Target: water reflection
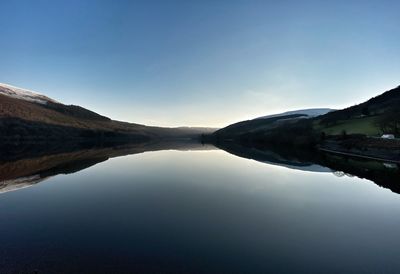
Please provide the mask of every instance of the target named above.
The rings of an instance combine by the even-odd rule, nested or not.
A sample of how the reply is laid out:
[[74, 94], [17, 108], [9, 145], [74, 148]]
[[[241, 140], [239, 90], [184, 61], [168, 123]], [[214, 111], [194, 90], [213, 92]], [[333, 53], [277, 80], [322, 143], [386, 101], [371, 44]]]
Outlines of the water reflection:
[[372, 160], [368, 160], [357, 158], [336, 155], [334, 154], [324, 153], [313, 150], [304, 150], [288, 149], [276, 147], [250, 147], [235, 143], [229, 143], [218, 144], [218, 147], [232, 154], [242, 157], [270, 164], [284, 166], [293, 169], [297, 169], [305, 171], [320, 172], [331, 172], [336, 176], [341, 177], [346, 176], [350, 177], [355, 176], [373, 181], [378, 185], [389, 189], [396, 193], [400, 194], [400, 185], [396, 182], [400, 182], [400, 170], [398, 164], [392, 163], [388, 163]]
[[70, 174], [90, 167], [96, 164], [107, 160], [116, 157], [153, 151], [168, 150], [203, 150], [222, 149], [234, 155], [264, 163], [299, 170], [313, 172], [329, 172], [338, 177], [350, 177], [355, 176], [373, 181], [378, 185], [389, 189], [400, 194], [400, 185], [396, 183], [400, 180], [400, 170], [397, 164], [347, 157], [307, 150], [300, 150], [265, 147], [253, 147], [245, 146], [235, 143], [227, 143], [219, 144], [215, 147], [209, 144], [202, 144], [194, 140], [171, 140], [160, 142], [152, 142], [135, 144], [99, 147], [73, 147], [60, 144], [39, 148], [35, 146], [26, 146], [19, 149], [9, 149], [2, 153], [0, 159], [0, 193], [16, 190], [34, 185], [58, 174]]
[[[4, 155], [0, 167], [1, 181], [8, 181], [8, 189], [37, 183], [32, 187], [0, 195], [0, 273], [73, 273], [397, 273], [400, 266], [397, 253], [400, 242], [397, 236], [400, 228], [400, 220], [397, 216], [400, 209], [400, 196], [360, 178], [367, 169], [381, 175], [384, 169], [397, 175], [397, 169], [380, 163], [360, 163], [356, 160], [296, 151], [280, 151], [257, 148], [222, 147], [240, 158], [221, 150], [189, 142], [145, 143], [127, 146], [83, 147], [68, 151], [57, 149], [57, 153], [36, 150], [24, 158], [22, 154]], [[346, 169], [349, 164], [360, 165], [353, 174]]]
[[90, 167], [111, 158], [151, 151], [167, 150], [171, 149], [178, 150], [210, 150], [216, 148], [210, 145], [203, 145], [193, 140], [167, 140], [169, 141], [141, 143], [109, 146], [102, 147], [96, 146], [62, 146], [62, 144], [53, 144], [50, 146], [44, 146], [40, 149], [36, 146], [27, 145], [14, 150], [8, 147], [5, 153], [1, 153], [0, 170], [0, 193], [3, 193], [28, 187], [41, 182], [53, 176], [60, 174], [71, 174]]

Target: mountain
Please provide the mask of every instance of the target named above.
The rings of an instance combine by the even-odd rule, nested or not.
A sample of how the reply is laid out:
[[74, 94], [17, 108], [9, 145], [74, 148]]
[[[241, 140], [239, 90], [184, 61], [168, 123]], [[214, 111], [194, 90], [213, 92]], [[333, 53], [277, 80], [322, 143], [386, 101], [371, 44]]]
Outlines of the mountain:
[[349, 134], [361, 134], [378, 136], [385, 133], [400, 135], [400, 86], [385, 92], [382, 94], [372, 98], [365, 102], [340, 110], [328, 113], [314, 120], [314, 128], [320, 132], [324, 132], [329, 135], [336, 135], [340, 134], [344, 131]]
[[290, 111], [282, 113], [265, 116], [257, 118], [250, 120], [243, 121], [230, 125], [215, 132], [215, 135], [223, 139], [233, 139], [241, 135], [259, 131], [266, 131], [280, 126], [286, 123], [293, 123], [301, 119], [307, 119], [316, 117], [327, 113], [333, 111], [332, 109], [324, 108], [316, 108], [312, 109], [309, 109]]
[[7, 96], [18, 99], [24, 100], [29, 102], [33, 102], [41, 104], [53, 103], [60, 104], [60, 103], [52, 99], [38, 93], [36, 93], [32, 91], [20, 88], [5, 84], [0, 83], [0, 93]]
[[210, 140], [223, 141], [230, 141], [251, 142], [275, 144], [304, 145], [315, 145], [322, 136], [328, 136], [348, 134], [355, 134], [378, 137], [383, 134], [389, 134], [400, 135], [400, 86], [360, 104], [341, 110], [319, 109], [292, 111], [279, 114], [266, 116], [251, 120], [239, 122], [228, 126], [217, 131], [209, 137]]
[[323, 115], [336, 110], [328, 108], [327, 108], [314, 108], [310, 109], [305, 109], [292, 111], [282, 112], [284, 113], [270, 115], [264, 116], [255, 119], [264, 119], [276, 117], [280, 117], [285, 116], [298, 114], [303, 115], [304, 118], [311, 118]]
[[0, 84], [0, 139], [3, 141], [10, 141], [15, 142], [44, 140], [48, 141], [71, 140], [122, 141], [144, 141], [152, 139], [173, 138], [191, 138], [199, 135], [202, 133], [210, 133], [214, 129], [202, 128], [172, 128], [152, 127], [138, 124], [116, 121], [79, 106], [73, 105], [66, 105], [48, 97], [32, 91], [4, 84]]

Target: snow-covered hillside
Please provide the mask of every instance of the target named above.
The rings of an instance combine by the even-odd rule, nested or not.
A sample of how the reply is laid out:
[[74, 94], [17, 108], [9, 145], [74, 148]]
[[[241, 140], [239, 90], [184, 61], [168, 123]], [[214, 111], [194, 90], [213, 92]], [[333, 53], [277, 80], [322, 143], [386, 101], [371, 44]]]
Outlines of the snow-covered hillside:
[[58, 103], [60, 103], [56, 101], [43, 95], [39, 94], [35, 92], [20, 88], [5, 84], [1, 83], [0, 84], [0, 94], [8, 96], [14, 98], [32, 102], [42, 104], [46, 104], [49, 102]]
[[15, 179], [0, 181], [0, 194], [1, 194], [12, 191], [18, 190], [32, 186], [41, 182], [51, 177], [52, 176], [42, 178], [40, 175], [32, 175], [30, 176], [22, 177]]
[[307, 109], [291, 111], [284, 112], [284, 113], [269, 115], [256, 118], [257, 119], [263, 119], [276, 117], [285, 116], [289, 115], [300, 114], [304, 115], [304, 118], [311, 118], [326, 114], [327, 113], [333, 111], [334, 111], [334, 109], [324, 108], [315, 108], [311, 109]]

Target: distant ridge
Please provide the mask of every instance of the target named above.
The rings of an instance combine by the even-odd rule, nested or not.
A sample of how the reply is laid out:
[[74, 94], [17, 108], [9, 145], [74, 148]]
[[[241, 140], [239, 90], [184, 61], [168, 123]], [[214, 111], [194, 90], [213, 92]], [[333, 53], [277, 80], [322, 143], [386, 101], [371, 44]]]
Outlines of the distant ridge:
[[246, 133], [251, 132], [263, 130], [263, 131], [272, 129], [273, 128], [279, 126], [284, 122], [290, 121], [294, 122], [300, 119], [311, 118], [317, 117], [329, 113], [334, 110], [327, 108], [315, 108], [311, 109], [307, 109], [290, 111], [282, 113], [264, 116], [253, 119], [232, 124], [215, 132], [215, 134], [222, 138], [226, 138], [230, 139]]
[[335, 111], [335, 109], [325, 108], [313, 108], [309, 109], [305, 109], [284, 112], [282, 113], [269, 115], [256, 118], [257, 119], [265, 119], [269, 118], [285, 116], [292, 115], [296, 114], [303, 115], [307, 118], [313, 118], [322, 115], [324, 115], [330, 112]]

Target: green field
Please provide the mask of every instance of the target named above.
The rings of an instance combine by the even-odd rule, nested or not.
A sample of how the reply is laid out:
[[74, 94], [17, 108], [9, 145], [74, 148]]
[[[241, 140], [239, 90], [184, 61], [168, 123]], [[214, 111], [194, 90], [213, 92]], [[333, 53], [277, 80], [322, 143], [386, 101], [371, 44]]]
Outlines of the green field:
[[317, 120], [314, 124], [314, 129], [320, 132], [324, 132], [328, 135], [337, 135], [342, 134], [343, 130], [345, 130], [347, 134], [364, 134], [372, 136], [377, 136], [381, 135], [381, 131], [376, 125], [377, 117], [365, 117], [363, 118], [356, 118], [343, 121], [338, 121], [335, 125], [327, 127], [322, 125]]

